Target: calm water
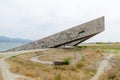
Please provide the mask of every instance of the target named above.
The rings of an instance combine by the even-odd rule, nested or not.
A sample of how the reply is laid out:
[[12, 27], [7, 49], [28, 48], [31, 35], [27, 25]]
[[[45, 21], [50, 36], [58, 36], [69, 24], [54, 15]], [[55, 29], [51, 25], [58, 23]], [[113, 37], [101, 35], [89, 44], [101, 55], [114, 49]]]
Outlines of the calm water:
[[0, 43], [0, 51], [4, 51], [9, 49], [17, 47], [22, 45], [26, 43]]

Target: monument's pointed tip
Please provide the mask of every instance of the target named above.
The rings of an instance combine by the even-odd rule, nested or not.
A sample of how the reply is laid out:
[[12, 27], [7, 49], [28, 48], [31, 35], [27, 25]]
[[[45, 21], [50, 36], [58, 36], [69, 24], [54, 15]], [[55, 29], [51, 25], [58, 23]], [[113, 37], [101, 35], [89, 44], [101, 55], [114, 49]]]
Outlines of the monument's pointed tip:
[[102, 17], [98, 17], [101, 19], [105, 19], [105, 16], [100, 16]]
[[102, 16], [97, 18], [95, 19], [104, 19], [105, 17], [106, 16]]
[[104, 18], [106, 16], [101, 16]]
[[100, 17], [103, 18], [105, 18], [105, 16]]
[[101, 16], [99, 17], [95, 19], [104, 19], [105, 17], [106, 16]]

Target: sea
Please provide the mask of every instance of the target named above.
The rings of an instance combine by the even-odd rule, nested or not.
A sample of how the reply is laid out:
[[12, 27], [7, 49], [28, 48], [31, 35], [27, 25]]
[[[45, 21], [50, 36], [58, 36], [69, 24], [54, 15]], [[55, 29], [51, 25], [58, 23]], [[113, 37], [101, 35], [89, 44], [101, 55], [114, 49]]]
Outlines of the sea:
[[27, 43], [17, 42], [13, 43], [12, 41], [12, 43], [6, 42], [8, 43], [4, 42], [2, 43], [0, 43], [0, 51], [5, 51], [19, 46], [26, 44]]

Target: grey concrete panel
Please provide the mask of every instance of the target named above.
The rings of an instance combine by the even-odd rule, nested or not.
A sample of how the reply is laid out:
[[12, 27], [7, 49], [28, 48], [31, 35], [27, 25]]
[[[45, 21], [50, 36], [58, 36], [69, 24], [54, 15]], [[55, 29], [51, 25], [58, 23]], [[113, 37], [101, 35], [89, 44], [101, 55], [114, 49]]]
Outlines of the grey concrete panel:
[[82, 42], [99, 33], [103, 31], [104, 31], [104, 17], [101, 17], [96, 19], [85, 23], [74, 27], [61, 32], [55, 34], [47, 37], [40, 40], [38, 40], [34, 42], [32, 42], [22, 46], [8, 50], [9, 51], [13, 51], [28, 50], [34, 49], [49, 48], [53, 48], [62, 46], [67, 45], [72, 46], [77, 45], [77, 44]]

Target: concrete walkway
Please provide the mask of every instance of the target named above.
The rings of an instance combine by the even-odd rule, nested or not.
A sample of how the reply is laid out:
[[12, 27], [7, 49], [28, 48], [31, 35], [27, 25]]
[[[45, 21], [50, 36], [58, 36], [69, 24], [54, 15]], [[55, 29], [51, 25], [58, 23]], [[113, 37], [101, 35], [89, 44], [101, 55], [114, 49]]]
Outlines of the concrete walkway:
[[82, 55], [78, 52], [76, 52], [75, 55], [75, 59], [72, 60], [72, 63], [75, 63], [81, 60], [82, 59]]
[[104, 74], [104, 71], [109, 70], [111, 68], [110, 61], [109, 63], [110, 59], [115, 55], [111, 53], [109, 56], [107, 56], [104, 60], [103, 59], [99, 65], [99, 67], [98, 67], [96, 75], [91, 79], [94, 80], [98, 80], [98, 79], [103, 72]]
[[43, 61], [38, 58], [45, 56], [46, 56], [48, 55], [44, 54], [36, 57], [31, 58], [30, 60], [34, 62], [37, 62], [43, 64], [53, 64], [53, 62], [49, 61]]
[[[54, 62], [48, 61], [43, 61], [39, 59], [41, 57], [49, 55], [50, 54], [45, 55], [47, 54], [42, 54], [44, 55], [37, 56], [30, 59], [31, 61], [36, 62], [43, 64], [48, 64], [52, 65], [53, 63]], [[72, 59], [72, 63], [75, 63], [81, 60], [82, 59], [82, 55], [81, 57], [80, 53], [76, 52], [75, 57], [76, 57], [73, 61]]]

